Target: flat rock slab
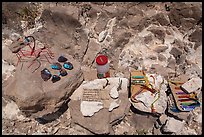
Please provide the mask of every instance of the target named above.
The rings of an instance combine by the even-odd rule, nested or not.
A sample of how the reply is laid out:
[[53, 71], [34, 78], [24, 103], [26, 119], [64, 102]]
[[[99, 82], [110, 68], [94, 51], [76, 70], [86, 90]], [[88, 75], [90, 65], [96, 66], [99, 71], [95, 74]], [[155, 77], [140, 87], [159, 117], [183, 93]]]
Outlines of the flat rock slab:
[[[116, 99], [111, 98], [110, 94], [109, 94], [112, 88], [117, 87], [119, 82], [119, 78], [107, 78], [107, 80], [105, 79], [98, 79], [91, 81], [84, 81], [80, 87], [76, 90], [70, 98], [71, 100], [69, 104], [70, 112], [72, 118], [72, 122], [79, 125], [96, 134], [109, 134], [111, 130], [111, 126], [113, 125], [120, 120], [122, 120], [129, 110], [130, 104], [128, 100], [128, 92], [127, 87], [128, 83], [128, 79], [124, 78], [120, 78], [122, 81], [121, 89], [118, 91], [119, 95]], [[81, 104], [85, 105], [84, 101], [99, 104], [99, 106], [92, 105], [96, 109], [87, 109], [92, 106], [84, 106], [84, 108], [81, 108]], [[108, 79], [109, 83], [105, 88]], [[89, 105], [91, 104], [86, 104]]]
[[76, 123], [90, 131], [95, 133], [96, 134], [108, 134], [109, 132], [109, 126], [110, 114], [107, 109], [102, 109], [101, 108], [100, 113], [93, 114], [95, 115], [91, 117], [84, 117], [80, 110], [80, 107], [81, 101], [72, 100], [69, 104], [70, 112], [72, 118], [72, 122], [75, 123]]
[[129, 115], [128, 114], [127, 119], [130, 124], [130, 126], [136, 127], [135, 128], [135, 130], [141, 130], [143, 129], [148, 130], [153, 128], [155, 121], [156, 123], [157, 118], [150, 115], [147, 115], [134, 113], [133, 115]]
[[[53, 49], [50, 51], [54, 52], [54, 59], [49, 60], [52, 62], [57, 62], [58, 57], [63, 54], [68, 60], [68, 61], [72, 63], [74, 67], [72, 70], [67, 70], [68, 75], [63, 77], [58, 81], [54, 83], [51, 81], [51, 77], [48, 81], [44, 81], [41, 77], [41, 71], [45, 68], [49, 69], [52, 75], [57, 74], [58, 76], [59, 70], [52, 70], [50, 66], [51, 64], [45, 61], [41, 61], [41, 66], [37, 69], [38, 65], [37, 60], [29, 69], [28, 67], [31, 62], [25, 62], [18, 65], [16, 69], [15, 76], [10, 79], [7, 85], [4, 89], [4, 93], [6, 97], [13, 99], [18, 106], [21, 111], [25, 112], [29, 116], [35, 113], [36, 116], [39, 117], [43, 115], [57, 111], [61, 106], [71, 95], [78, 86], [82, 83], [83, 79], [83, 74], [80, 67], [80, 64], [76, 61], [68, 54], [63, 50]], [[36, 69], [37, 71], [31, 72]], [[63, 65], [63, 63], [60, 64]]]
[[163, 127], [163, 131], [166, 132], [171, 132], [179, 134], [177, 133], [179, 132], [183, 129], [185, 122], [184, 121], [180, 121], [173, 118], [169, 117], [167, 122], [165, 126]]

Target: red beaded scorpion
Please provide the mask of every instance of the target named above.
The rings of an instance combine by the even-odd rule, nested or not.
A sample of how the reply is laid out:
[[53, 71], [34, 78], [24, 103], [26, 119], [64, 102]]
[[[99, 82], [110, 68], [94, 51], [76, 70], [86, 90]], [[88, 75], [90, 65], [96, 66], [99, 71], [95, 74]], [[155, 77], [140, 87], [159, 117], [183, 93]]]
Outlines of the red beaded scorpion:
[[[34, 37], [32, 36], [28, 36], [24, 38], [25, 39], [19, 38], [17, 39], [17, 43], [18, 43], [16, 47], [14, 48], [16, 49], [11, 51], [14, 53], [15, 53], [18, 59], [16, 66], [20, 63], [18, 62], [29, 61], [26, 59], [33, 58], [35, 59], [32, 59], [31, 64], [27, 67], [30, 68], [36, 61], [40, 64], [39, 65], [32, 73], [38, 69], [41, 65], [41, 62], [39, 61], [45, 61], [40, 57], [45, 57], [46, 61], [50, 63], [51, 63], [49, 59], [49, 58], [52, 59], [54, 58], [54, 54], [49, 48], [44, 46], [43, 48], [36, 49], [36, 41]], [[29, 50], [25, 50], [24, 48], [26, 48], [27, 46]], [[33, 43], [33, 46], [30, 45]]]

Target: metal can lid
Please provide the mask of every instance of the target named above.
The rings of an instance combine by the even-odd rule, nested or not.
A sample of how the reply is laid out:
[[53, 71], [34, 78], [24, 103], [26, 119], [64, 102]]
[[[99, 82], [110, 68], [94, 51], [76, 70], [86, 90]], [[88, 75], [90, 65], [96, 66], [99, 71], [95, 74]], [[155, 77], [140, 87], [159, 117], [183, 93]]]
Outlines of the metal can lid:
[[105, 65], [108, 61], [108, 60], [107, 56], [103, 55], [99, 55], [96, 59], [96, 63], [99, 65]]

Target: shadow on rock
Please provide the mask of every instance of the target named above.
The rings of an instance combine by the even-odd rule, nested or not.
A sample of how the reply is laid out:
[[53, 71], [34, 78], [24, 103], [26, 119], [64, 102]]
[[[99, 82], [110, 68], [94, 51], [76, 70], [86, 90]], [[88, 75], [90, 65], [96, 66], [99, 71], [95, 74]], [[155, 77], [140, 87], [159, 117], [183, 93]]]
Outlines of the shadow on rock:
[[142, 115], [146, 115], [146, 116], [150, 115], [154, 117], [158, 117], [162, 114], [156, 113], [152, 113], [141, 111], [137, 109], [132, 105], [130, 106], [130, 110], [134, 113]]
[[59, 109], [58, 111], [48, 114], [44, 115], [41, 117], [35, 118], [35, 120], [39, 122], [41, 124], [45, 124], [50, 123], [54, 121], [60, 117], [65, 111], [66, 113], [66, 111], [68, 108], [68, 103], [70, 100], [70, 99], [62, 105]]

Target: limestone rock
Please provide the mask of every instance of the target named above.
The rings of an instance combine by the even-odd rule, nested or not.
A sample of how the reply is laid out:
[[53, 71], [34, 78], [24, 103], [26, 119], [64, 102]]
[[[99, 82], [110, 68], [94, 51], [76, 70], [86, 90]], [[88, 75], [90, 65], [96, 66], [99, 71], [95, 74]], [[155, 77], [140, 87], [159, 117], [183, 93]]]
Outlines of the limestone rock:
[[194, 48], [195, 50], [201, 45], [202, 41], [202, 29], [200, 28], [196, 28], [196, 30], [189, 36], [189, 40], [197, 43], [195, 45]]
[[[111, 89], [115, 86], [118, 86], [119, 82], [119, 78], [115, 77], [117, 78], [96, 79], [91, 81], [84, 81], [80, 87], [74, 92], [70, 98], [71, 100], [69, 104], [70, 112], [72, 118], [72, 122], [77, 124], [96, 134], [108, 134], [111, 130], [111, 125], [112, 125], [123, 119], [126, 114], [127, 114], [129, 110], [130, 104], [128, 100], [128, 90], [127, 92], [128, 79], [124, 78], [120, 78], [120, 80], [122, 80], [121, 90], [117, 91], [119, 95], [117, 100], [110, 97], [109, 93]], [[94, 106], [89, 105], [82, 108], [84, 112], [88, 112], [87, 115], [89, 114], [92, 117], [84, 117], [84, 116], [80, 111], [80, 107], [86, 98], [86, 96], [84, 99], [84, 95], [85, 91], [87, 94], [87, 90], [90, 96], [94, 101], [87, 101], [89, 102], [100, 102], [98, 107], [95, 103], [96, 108], [95, 106], [94, 108], [99, 112], [93, 114], [92, 108], [90, 110], [89, 107], [93, 107]], [[106, 85], [108, 79], [109, 83], [109, 84]], [[101, 121], [99, 125], [98, 121]], [[82, 105], [86, 105], [88, 104], [84, 104]]]
[[[55, 47], [60, 48], [65, 50], [77, 60], [77, 61], [82, 62], [84, 54], [86, 51], [88, 44], [88, 37], [86, 31], [81, 27], [82, 25], [77, 19], [67, 13], [65, 8], [60, 8], [62, 9], [54, 10], [52, 13], [52, 10], [48, 8], [49, 9], [46, 9], [42, 12], [41, 19], [46, 21], [45, 22], [44, 27], [39, 31], [34, 33], [35, 38], [42, 42], [46, 43], [48, 45], [52, 45]], [[55, 37], [55, 39], [52, 38]]]
[[172, 7], [174, 7], [170, 10], [169, 17], [171, 24], [177, 27], [184, 25], [182, 23], [181, 25], [181, 20], [184, 18], [192, 18], [196, 20], [199, 20], [200, 16], [202, 13], [201, 6], [193, 5], [190, 6], [186, 4], [181, 3], [179, 4], [173, 4]]
[[197, 76], [201, 78], [202, 78], [202, 68], [199, 68], [201, 67], [193, 63], [189, 66], [191, 67], [187, 67], [185, 71], [185, 75], [189, 77], [190, 78], [197, 77]]
[[83, 116], [93, 116], [94, 114], [95, 113], [102, 109], [103, 107], [103, 103], [102, 102], [98, 102], [90, 101], [92, 102], [86, 101], [82, 101], [80, 105], [80, 111], [82, 112]]
[[6, 39], [2, 41], [2, 59], [10, 64], [16, 65], [17, 61], [17, 56], [13, 53], [12, 52], [9, 48], [10, 44], [11, 46], [12, 40]]
[[82, 64], [87, 65], [85, 66], [89, 66], [92, 65], [92, 64], [94, 61], [97, 54], [100, 50], [100, 45], [97, 43], [96, 42], [94, 39], [90, 39], [90, 40], [86, 54], [84, 55]]
[[51, 49], [51, 51], [56, 51], [54, 52], [55, 58], [51, 61], [56, 62], [58, 58], [62, 53], [73, 65], [74, 69], [68, 71], [68, 75], [64, 77], [61, 77], [61, 80], [54, 83], [51, 80], [45, 81], [41, 78], [41, 72], [44, 68], [48, 68], [51, 72], [52, 74], [56, 74], [59, 73], [55, 70], [51, 70], [49, 62], [41, 62], [41, 64], [39, 67], [37, 61], [29, 68], [27, 67], [29, 66], [31, 62], [26, 62], [17, 66], [16, 70], [15, 75], [8, 85], [4, 88], [4, 93], [6, 97], [13, 98], [13, 99], [16, 103], [21, 111], [25, 113], [28, 116], [32, 115], [34, 112], [37, 117], [40, 116], [57, 111], [60, 107], [69, 97], [73, 92], [81, 83], [83, 80], [82, 71], [81, 71], [79, 63], [76, 61], [69, 55], [63, 51], [62, 51], [55, 49]]
[[195, 118], [194, 120], [199, 123], [202, 123], [202, 114], [198, 114]]
[[169, 77], [168, 76], [169, 74], [175, 72], [173, 70], [169, 68], [164, 68], [166, 67], [159, 65], [161, 64], [152, 64], [151, 68], [152, 72], [153, 73], [157, 73], [165, 78], [165, 79]]
[[164, 39], [166, 34], [165, 34], [164, 30], [160, 30], [158, 27], [158, 29], [152, 28], [147, 30], [150, 31], [153, 33], [155, 37], [161, 41], [163, 42], [161, 43], [164, 43]]
[[113, 126], [114, 131], [114, 135], [134, 135], [135, 133], [136, 132], [134, 127], [130, 125], [128, 121], [121, 121], [120, 124], [117, 124]]
[[159, 46], [154, 49], [154, 51], [156, 51], [158, 53], [163, 52], [169, 48], [166, 46]]
[[146, 36], [144, 38], [144, 42], [147, 44], [149, 44], [153, 39], [151, 35]]
[[179, 49], [175, 47], [173, 47], [170, 52], [170, 54], [171, 54], [176, 58], [181, 56], [182, 55], [182, 51]]
[[197, 134], [195, 129], [192, 129], [188, 127], [184, 127], [181, 132], [180, 132], [176, 135], [199, 135]]
[[159, 54], [158, 56], [158, 60], [161, 61], [166, 61], [166, 57], [162, 54]]
[[194, 63], [201, 69], [202, 69], [202, 47], [198, 47], [193, 53], [191, 49], [191, 51], [188, 55], [187, 53], [186, 59], [187, 63], [188, 61], [190, 65]]
[[97, 70], [95, 69], [90, 69], [92, 68], [82, 66], [81, 68], [83, 72], [84, 80], [85, 81], [91, 81], [97, 79]]
[[177, 49], [183, 50], [185, 46], [183, 42], [184, 41], [182, 41], [179, 39], [174, 39], [174, 42], [172, 44], [173, 46], [179, 48]]
[[168, 64], [167, 67], [171, 69], [175, 70], [176, 64], [176, 59], [175, 61], [174, 57], [170, 57], [168, 60]]
[[167, 122], [163, 129], [164, 132], [171, 132], [176, 133], [180, 132], [183, 128], [185, 123], [184, 121], [180, 121], [173, 118], [169, 117]]
[[189, 36], [189, 40], [195, 42], [201, 42], [202, 40], [202, 29], [198, 28], [196, 28], [196, 30]]
[[185, 63], [186, 55], [184, 54], [182, 54], [176, 61], [177, 64], [181, 64]]
[[165, 14], [161, 13], [159, 13], [153, 16], [152, 17], [153, 22], [154, 21], [158, 21], [162, 26], [168, 26], [170, 23], [168, 18]]
[[21, 33], [22, 33], [22, 30], [19, 16], [17, 16], [19, 15], [15, 13], [18, 12], [19, 12], [20, 8], [22, 11], [23, 7], [28, 7], [32, 9], [33, 7], [29, 5], [29, 4], [25, 2], [19, 3], [8, 3], [10, 2], [6, 3], [8, 2], [2, 4], [2, 10], [3, 16], [6, 21], [6, 22], [5, 26], [9, 28], [11, 28], [15, 31]]
[[98, 22], [95, 27], [95, 30], [97, 34], [98, 34], [103, 31], [106, 27], [106, 25], [109, 19], [110, 19], [107, 13], [105, 12], [101, 12], [100, 16], [99, 14]]
[[[142, 103], [138, 103], [137, 109], [131, 109], [133, 113], [128, 112], [130, 108], [130, 103], [128, 100], [128, 81], [123, 79], [122, 90], [117, 91], [119, 77], [131, 77], [125, 74], [132, 69], [142, 69], [152, 74], [158, 74], [167, 79], [175, 78], [183, 74], [187, 77], [184, 81], [194, 78], [202, 79], [202, 2], [160, 3], [148, 3], [144, 2], [130, 3], [116, 3], [112, 2], [92, 3], [74, 3], [70, 2], [54, 3], [29, 3], [3, 3], [2, 10], [2, 23], [3, 27], [2, 32], [2, 59], [3, 70], [2, 81], [2, 95], [6, 98], [3, 102], [3, 109], [2, 113], [8, 124], [4, 124], [2, 132], [6, 133], [9, 129], [11, 134], [27, 134], [21, 131], [27, 130], [26, 125], [32, 126], [35, 123], [24, 122], [24, 117], [17, 116], [18, 123], [13, 121], [20, 110], [29, 115], [37, 117], [50, 113], [52, 114], [61, 109], [62, 104], [68, 101], [69, 96], [72, 94], [70, 102], [68, 103], [71, 114], [62, 121], [61, 116], [58, 120], [66, 125], [58, 125], [56, 130], [51, 127], [47, 128], [47, 123], [40, 131], [41, 126], [36, 129], [29, 129], [29, 134], [42, 134], [46, 132], [53, 134], [65, 134], [136, 134], [135, 130], [143, 132], [147, 130], [151, 130], [156, 119], [159, 122], [153, 130], [155, 134], [170, 134], [187, 135], [202, 134], [202, 129], [199, 127], [202, 123], [201, 107], [197, 107], [194, 111], [177, 113], [170, 111], [171, 106], [166, 104], [167, 102], [166, 97], [167, 83], [162, 85], [160, 99], [154, 105], [157, 111], [163, 115], [159, 118], [148, 115], [151, 110], [149, 108], [151, 104], [159, 95], [147, 92], [138, 96], [141, 101], [149, 107], [147, 108]], [[74, 70], [67, 70], [68, 74], [66, 77], [61, 77], [60, 81], [53, 83], [49, 80], [45, 82], [39, 77], [40, 71], [45, 67], [50, 68], [50, 64], [42, 61], [41, 67], [32, 73], [38, 66], [38, 62], [34, 63], [31, 68], [27, 68], [28, 63], [20, 64], [15, 68], [17, 60], [16, 55], [12, 53], [8, 47], [18, 32], [20, 36], [33, 34], [37, 41], [36, 46], [39, 42], [49, 47], [55, 48], [64, 51], [69, 61], [74, 62], [68, 55], [72, 56], [75, 60], [79, 61], [78, 66], [74, 63]], [[110, 67], [115, 71], [110, 75], [117, 78], [108, 78], [109, 83], [104, 79], [97, 79], [97, 74], [94, 63], [95, 57], [100, 50], [108, 55], [110, 62]], [[34, 28], [25, 30], [29, 22], [27, 21], [22, 21], [22, 10], [26, 7], [31, 11], [33, 6], [37, 6], [39, 16], [31, 21]], [[166, 132], [161, 132], [164, 125], [169, 126], [165, 116], [170, 116], [180, 120], [184, 120], [188, 123], [181, 131], [177, 131], [177, 122], [172, 126], [166, 128]], [[84, 103], [84, 91], [97, 91], [97, 94], [101, 97], [96, 104], [90, 104], [95, 101]], [[202, 96], [200, 83], [197, 91], [200, 103], [202, 101]], [[156, 78], [159, 82], [152, 86], [158, 89], [161, 77]], [[7, 98], [14, 100], [17, 104], [5, 102]], [[111, 125], [116, 125], [116, 132], [112, 133]], [[71, 119], [78, 127], [69, 126]], [[84, 79], [83, 77], [79, 65], [83, 68]], [[53, 70], [51, 74], [56, 74], [59, 72]], [[80, 132], [86, 129], [90, 132]], [[22, 126], [18, 121], [23, 121]], [[168, 5], [170, 10], [165, 9]], [[149, 82], [154, 82], [151, 78]], [[39, 11], [38, 6], [42, 7]], [[119, 122], [125, 118], [125, 121]], [[82, 85], [78, 88], [82, 81]], [[172, 98], [171, 102], [175, 102]], [[12, 125], [11, 129], [8, 125]]]
[[[72, 123], [75, 123], [79, 125], [96, 134], [108, 134], [109, 132], [109, 118], [110, 114], [107, 109], [101, 109], [100, 112], [96, 113], [91, 117], [84, 117], [80, 111], [80, 105], [81, 101], [72, 100], [69, 104], [70, 112], [72, 119]], [[100, 123], [100, 124], [98, 123], [99, 121]]]
[[19, 108], [18, 107], [15, 102], [12, 101], [9, 103], [4, 107], [3, 106], [2, 114], [3, 118], [8, 119], [16, 119], [20, 112]]
[[127, 116], [127, 120], [130, 124], [130, 126], [132, 126], [137, 130], [145, 129], [147, 130], [151, 130], [153, 128], [154, 124], [155, 123], [157, 118], [150, 115], [148, 115], [138, 114], [137, 112], [138, 111], [133, 109], [135, 108], [130, 109], [134, 112], [136, 112], [136, 113], [133, 114], [135, 115], [131, 115]]
[[9, 65], [8, 63], [3, 60], [2, 61], [2, 75], [6, 77], [2, 79], [4, 80], [3, 81], [8, 79], [8, 77], [13, 75], [13, 70], [14, 72], [15, 68], [13, 65]]

